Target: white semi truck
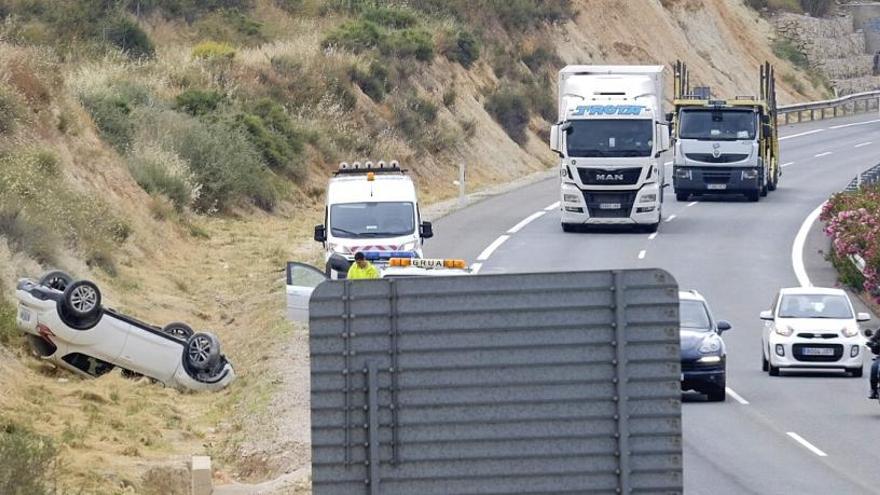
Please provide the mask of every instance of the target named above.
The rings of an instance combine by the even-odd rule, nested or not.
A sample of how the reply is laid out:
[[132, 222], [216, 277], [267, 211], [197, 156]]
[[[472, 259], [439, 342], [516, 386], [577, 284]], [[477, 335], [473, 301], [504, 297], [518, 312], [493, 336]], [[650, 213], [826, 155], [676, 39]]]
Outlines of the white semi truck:
[[563, 230], [567, 232], [586, 226], [627, 225], [655, 232], [661, 223], [665, 167], [659, 159], [661, 153], [669, 149], [669, 124], [663, 120], [663, 66], [601, 66], [571, 65], [561, 70], [558, 77], [559, 103], [559, 121], [551, 127], [550, 146], [561, 158], [561, 220]]

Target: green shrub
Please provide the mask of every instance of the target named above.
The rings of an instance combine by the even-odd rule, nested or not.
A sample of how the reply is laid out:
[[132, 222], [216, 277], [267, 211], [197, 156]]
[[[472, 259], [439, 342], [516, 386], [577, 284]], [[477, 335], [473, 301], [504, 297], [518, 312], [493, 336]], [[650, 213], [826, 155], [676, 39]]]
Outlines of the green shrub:
[[361, 69], [357, 66], [352, 66], [349, 71], [349, 76], [352, 82], [356, 84], [362, 91], [374, 101], [379, 102], [383, 100], [385, 95], [391, 88], [389, 80], [389, 73], [386, 67], [377, 61], [373, 61], [366, 71]]
[[805, 69], [809, 67], [808, 61], [804, 53], [799, 50], [797, 46], [789, 40], [784, 38], [780, 38], [772, 42], [772, 49], [775, 55], [780, 58], [789, 61], [798, 68]]
[[127, 158], [127, 165], [135, 181], [147, 192], [153, 195], [160, 194], [166, 196], [178, 212], [191, 205], [198, 196], [198, 190], [194, 185], [187, 164], [175, 154], [154, 146], [135, 149]]
[[130, 146], [135, 130], [130, 118], [132, 107], [122, 96], [114, 94], [106, 94], [104, 95], [93, 95], [82, 97], [82, 103], [91, 115], [102, 137], [109, 143], [118, 150], [123, 151]]
[[858, 292], [864, 290], [865, 277], [848, 257], [838, 255], [832, 248], [832, 252], [826, 256], [838, 272], [838, 278], [841, 284]]
[[404, 137], [411, 142], [418, 145], [426, 144], [427, 129], [437, 120], [438, 106], [432, 102], [413, 94], [394, 105], [394, 119], [395, 127], [400, 130]]
[[385, 6], [381, 7], [374, 7], [368, 8], [362, 12], [363, 19], [382, 26], [396, 29], [400, 29], [412, 27], [416, 25], [418, 21], [417, 16], [412, 11], [398, 7], [392, 6], [390, 7]]
[[448, 108], [453, 107], [456, 101], [457, 97], [457, 93], [452, 85], [443, 93], [442, 99], [443, 105]]
[[353, 52], [358, 53], [378, 47], [386, 36], [379, 26], [372, 22], [363, 20], [348, 22], [329, 32], [324, 39], [322, 44], [325, 48], [334, 46], [349, 50]]
[[51, 439], [36, 434], [16, 424], [5, 422], [0, 424], [0, 459], [4, 459], [0, 466], [0, 493], [7, 495], [48, 495], [55, 492], [55, 474], [57, 450]]
[[24, 214], [22, 207], [5, 202], [0, 202], [0, 236], [4, 237], [12, 250], [25, 253], [39, 263], [45, 265], [50, 265], [56, 263], [58, 256], [58, 248], [60, 241], [57, 236], [44, 225]]
[[212, 90], [188, 89], [176, 97], [175, 107], [188, 113], [195, 116], [203, 115], [215, 111], [224, 98], [222, 94]]
[[304, 0], [274, 0], [274, 5], [283, 10], [289, 13], [294, 14], [299, 12], [302, 8], [304, 4]]
[[490, 95], [484, 105], [487, 111], [497, 123], [501, 125], [510, 138], [519, 144], [524, 144], [527, 139], [526, 131], [529, 120], [529, 100], [519, 92], [509, 88], [501, 88]]
[[236, 51], [232, 46], [224, 42], [206, 41], [198, 44], [192, 49], [192, 57], [199, 59], [232, 59], [236, 56]]
[[542, 45], [537, 46], [522, 56], [522, 60], [525, 64], [533, 73], [537, 73], [543, 68], [549, 66], [554, 69], [558, 69], [564, 64], [555, 51], [553, 45]]
[[235, 44], [251, 44], [265, 42], [266, 38], [263, 32], [263, 24], [246, 15], [240, 10], [223, 9], [209, 15], [198, 21], [196, 25], [199, 36], [205, 39], [227, 42]]
[[[21, 336], [21, 332], [18, 330], [16, 322], [16, 314], [17, 310], [16, 306], [7, 301], [7, 300], [0, 295], [0, 344], [7, 346]], [[4, 483], [0, 481], [0, 487]]]
[[455, 33], [448, 33], [444, 39], [441, 46], [440, 51], [448, 60], [458, 63], [468, 70], [480, 56], [480, 46], [475, 36], [467, 31], [459, 31]]
[[434, 54], [434, 45], [432, 36], [428, 31], [421, 29], [403, 29], [405, 30], [393, 31], [381, 40], [380, 45], [381, 52], [386, 55], [393, 55], [399, 57], [414, 57], [418, 60], [423, 61], [432, 61]]
[[576, 12], [570, 0], [543, 1], [539, 0], [489, 0], [488, 3], [494, 13], [506, 28], [511, 30], [537, 27], [542, 23], [554, 23], [573, 18]]
[[23, 115], [23, 108], [19, 99], [10, 87], [4, 85], [0, 85], [0, 135], [8, 135], [14, 132], [17, 127], [19, 121]]
[[120, 49], [127, 55], [132, 58], [150, 58], [154, 56], [155, 52], [155, 47], [147, 34], [136, 22], [125, 16], [119, 16], [111, 21], [104, 29], [104, 35], [107, 41]]
[[304, 143], [305, 139], [302, 133], [295, 129], [283, 107], [268, 99], [263, 99], [255, 104], [251, 113], [242, 113], [236, 117], [236, 121], [246, 132], [250, 140], [262, 156], [264, 162], [272, 169], [286, 173], [298, 179], [302, 179], [303, 165], [301, 155], [304, 149]]
[[804, 95], [805, 88], [802, 82], [794, 75], [789, 73], [785, 73], [782, 77], [782, 81], [790, 86], [797, 92]]

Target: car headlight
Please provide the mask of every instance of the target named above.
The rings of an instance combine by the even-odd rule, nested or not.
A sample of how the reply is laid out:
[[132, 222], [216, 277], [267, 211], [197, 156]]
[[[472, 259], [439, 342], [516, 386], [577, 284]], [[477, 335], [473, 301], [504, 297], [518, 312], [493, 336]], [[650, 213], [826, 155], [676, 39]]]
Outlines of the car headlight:
[[854, 337], [860, 334], [858, 328], [854, 328], [846, 327], [846, 326], [842, 328], [842, 332], [841, 333], [846, 337]]
[[703, 354], [713, 354], [718, 352], [721, 348], [721, 341], [716, 337], [711, 337], [704, 339], [698, 351]]
[[640, 202], [643, 203], [651, 203], [656, 202], [657, 196], [655, 193], [648, 193], [650, 194], [645, 194], [641, 197]]
[[569, 203], [575, 203], [579, 202], [579, 196], [575, 194], [563, 194], [563, 198], [564, 202]]
[[722, 359], [721, 356], [705, 356], [698, 359], [698, 362], [705, 364], [719, 363]]
[[775, 327], [775, 332], [778, 334], [782, 336], [790, 336], [793, 334], [793, 330], [790, 326], [786, 325], [779, 325]]

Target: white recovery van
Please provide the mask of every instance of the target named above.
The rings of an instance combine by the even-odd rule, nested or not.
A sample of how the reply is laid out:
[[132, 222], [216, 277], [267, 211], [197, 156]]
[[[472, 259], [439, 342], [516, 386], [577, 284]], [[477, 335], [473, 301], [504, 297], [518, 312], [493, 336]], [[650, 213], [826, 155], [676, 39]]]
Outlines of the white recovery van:
[[572, 231], [581, 226], [596, 225], [629, 225], [655, 231], [660, 224], [664, 179], [664, 165], [658, 159], [661, 153], [669, 149], [669, 126], [663, 119], [663, 66], [599, 66], [573, 65], [561, 69], [558, 82], [558, 122], [551, 127], [550, 148], [561, 157], [561, 222], [564, 231]]
[[421, 259], [423, 241], [433, 236], [432, 223], [421, 221], [416, 189], [411, 179], [396, 161], [342, 163], [328, 185], [324, 223], [315, 227], [314, 239], [325, 247], [325, 275], [332, 279], [345, 279], [356, 252], [363, 252], [369, 261], [382, 265], [406, 252]]

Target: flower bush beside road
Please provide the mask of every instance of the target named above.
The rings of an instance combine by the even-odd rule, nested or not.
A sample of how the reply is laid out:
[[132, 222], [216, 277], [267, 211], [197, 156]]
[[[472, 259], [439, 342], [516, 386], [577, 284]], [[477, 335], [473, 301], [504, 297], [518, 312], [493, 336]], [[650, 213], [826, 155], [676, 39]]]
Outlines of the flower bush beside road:
[[[855, 191], [840, 192], [832, 196], [823, 208], [820, 218], [826, 225], [824, 230], [831, 240], [831, 249], [829, 259], [838, 271], [841, 283], [854, 289], [871, 294], [875, 301], [880, 302], [880, 293], [877, 289], [880, 285], [880, 240], [880, 183], [862, 187]], [[861, 258], [865, 264], [861, 271], [853, 262], [853, 258]]]

